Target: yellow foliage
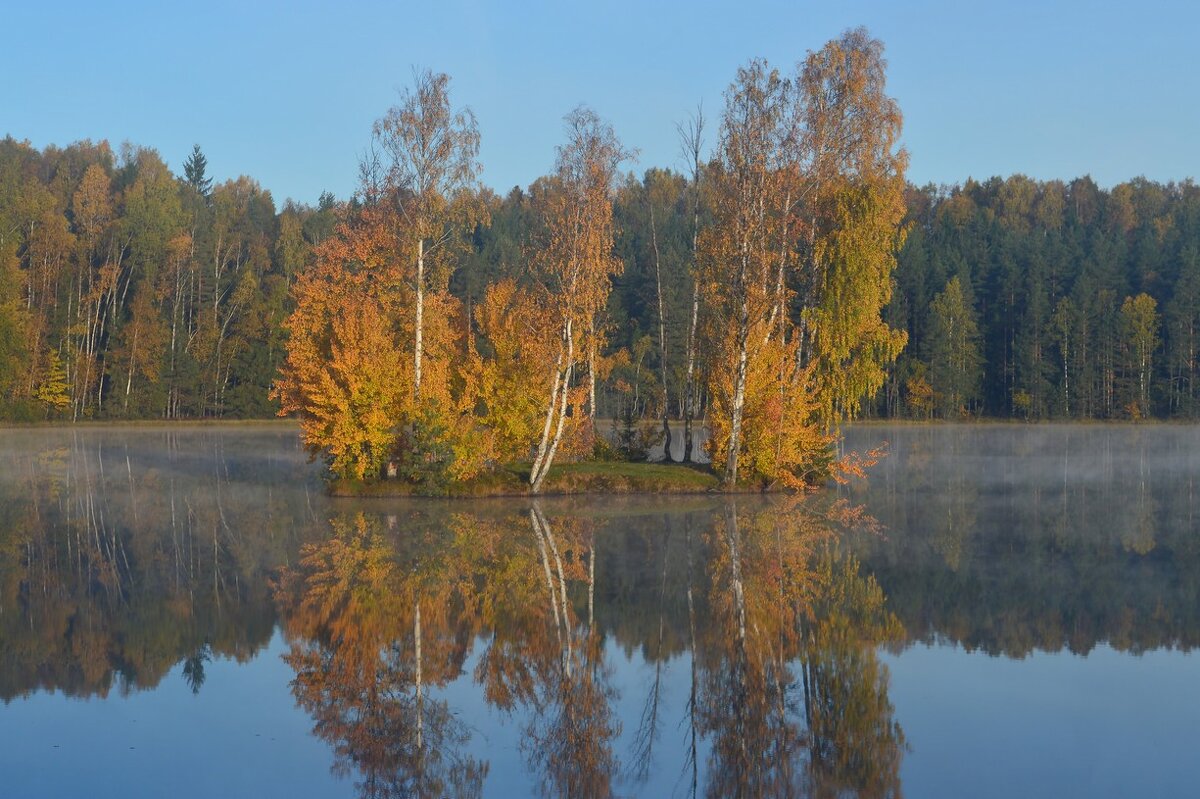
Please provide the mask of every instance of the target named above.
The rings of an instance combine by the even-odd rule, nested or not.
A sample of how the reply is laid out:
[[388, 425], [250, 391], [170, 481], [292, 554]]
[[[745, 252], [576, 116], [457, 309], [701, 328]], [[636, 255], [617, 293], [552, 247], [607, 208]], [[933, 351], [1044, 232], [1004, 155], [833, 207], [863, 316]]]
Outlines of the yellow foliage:
[[299, 309], [292, 319], [293, 339], [284, 378], [276, 386], [282, 414], [300, 412], [303, 438], [312, 453], [325, 452], [334, 473], [360, 479], [377, 475], [394, 444], [396, 422], [405, 395], [403, 379], [404, 365], [394, 341], [389, 337], [382, 309], [372, 299], [348, 300], [324, 330], [305, 330], [298, 324], [303, 318]]
[[907, 402], [911, 413], [918, 418], [927, 418], [931, 417], [934, 405], [934, 392], [932, 387], [923, 376], [918, 375], [909, 378], [906, 382]]
[[[778, 481], [795, 488], [803, 487], [805, 477], [815, 472], [827, 460], [832, 438], [821, 431], [814, 414], [815, 403], [810, 385], [811, 369], [796, 369], [796, 343], [781, 344], [778, 336], [766, 340], [761, 330], [751, 331], [751, 352], [748, 360], [738, 464], [739, 474], [769, 482]], [[723, 463], [727, 460], [731, 431], [733, 382], [736, 365], [732, 340], [726, 357], [713, 360], [709, 386], [712, 405], [708, 451], [714, 463]]]
[[557, 351], [557, 333], [547, 300], [542, 294], [520, 289], [513, 280], [507, 279], [489, 286], [484, 302], [475, 309], [476, 324], [490, 351], [490, 358], [479, 358], [479, 397], [483, 406], [485, 423], [494, 435], [496, 456], [504, 460], [525, 459], [540, 435], [545, 413], [545, 398], [549, 393], [554, 375], [552, 370]]
[[905, 237], [899, 226], [904, 214], [903, 185], [895, 178], [854, 185], [847, 182], [830, 192], [825, 211], [828, 226], [814, 242], [814, 260], [818, 274], [818, 301], [804, 312], [811, 335], [818, 395], [818, 411], [828, 426], [856, 416], [863, 399], [873, 396], [886, 379], [885, 367], [895, 360], [907, 342], [907, 332], [890, 328], [879, 315], [891, 296], [895, 254]]
[[[419, 403], [414, 390], [412, 288], [407, 280], [389, 216], [366, 208], [355, 221], [340, 224], [336, 235], [319, 246], [316, 268], [300, 275], [292, 291], [298, 305], [286, 325], [290, 334], [287, 358], [272, 393], [281, 403], [280, 415], [299, 414], [306, 448], [315, 455], [323, 453], [338, 476], [373, 480], [398, 449], [449, 449], [453, 455], [446, 467], [451, 479], [469, 479], [495, 457], [492, 437], [475, 414], [483, 379], [481, 361], [465, 335], [467, 325], [461, 302], [444, 290], [427, 291], [424, 298], [422, 382]], [[436, 440], [413, 441], [417, 434]]]
[[69, 386], [67, 380], [66, 373], [61, 359], [56, 350], [49, 350], [46, 355], [45, 364], [35, 394], [35, 398], [52, 409], [61, 410], [70, 404]]

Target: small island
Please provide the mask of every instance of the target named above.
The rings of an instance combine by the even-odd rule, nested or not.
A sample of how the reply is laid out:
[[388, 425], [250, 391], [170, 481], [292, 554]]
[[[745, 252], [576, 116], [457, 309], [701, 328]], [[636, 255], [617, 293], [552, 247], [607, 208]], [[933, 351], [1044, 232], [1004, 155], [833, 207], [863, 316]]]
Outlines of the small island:
[[[878, 391], [907, 337], [881, 318], [892, 292], [896, 254], [904, 239], [906, 153], [898, 146], [902, 114], [886, 90], [882, 43], [856, 28], [806, 56], [791, 76], [757, 59], [740, 68], [725, 94], [710, 156], [704, 157], [708, 125], [701, 110], [679, 129], [689, 175], [653, 174], [637, 189], [650, 221], [655, 326], [630, 346], [612, 346], [610, 298], [624, 266], [615, 249], [614, 198], [623, 166], [633, 158], [608, 122], [583, 105], [568, 113], [553, 172], [529, 188], [514, 269], [464, 295], [449, 285], [477, 253], [473, 239], [495, 206], [478, 186], [480, 136], [472, 114], [451, 104], [448, 76], [424, 71], [374, 126], [375, 144], [356, 196], [340, 213], [334, 232], [315, 248], [315, 263], [295, 279], [285, 361], [272, 391], [282, 414], [298, 416], [308, 450], [328, 463], [332, 493], [341, 495], [410, 494], [460, 495], [794, 489], [821, 482], [832, 473], [839, 426]], [[654, 350], [661, 381], [644, 397], [638, 380]], [[598, 427], [602, 410], [624, 422], [612, 437]], [[669, 291], [678, 296], [667, 302], [662, 252], [673, 252]], [[661, 439], [662, 464], [644, 462], [652, 439]], [[685, 339], [682, 356], [673, 360], [667, 331]], [[673, 466], [673, 436], [682, 436], [682, 463]], [[668, 321], [667, 308], [683, 305], [685, 319]]]

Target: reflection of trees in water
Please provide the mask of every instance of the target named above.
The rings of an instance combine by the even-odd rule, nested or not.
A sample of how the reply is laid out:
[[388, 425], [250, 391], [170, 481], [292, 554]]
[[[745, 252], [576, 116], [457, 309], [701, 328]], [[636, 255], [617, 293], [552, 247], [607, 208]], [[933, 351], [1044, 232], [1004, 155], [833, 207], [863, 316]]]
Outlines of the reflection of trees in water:
[[214, 441], [200, 450], [170, 434], [154, 435], [150, 456], [144, 448], [109, 444], [109, 436], [58, 432], [45, 434], [54, 445], [7, 450], [0, 487], [0, 648], [0, 698], [7, 700], [40, 688], [61, 690], [73, 696], [106, 695], [115, 682], [122, 691], [155, 686], [181, 660], [187, 684], [197, 693], [204, 682], [204, 664], [214, 657], [250, 658], [269, 640], [275, 615], [265, 577], [312, 528], [292, 511], [303, 487], [285, 467], [248, 483]]
[[889, 797], [899, 793], [899, 771], [905, 740], [887, 694], [889, 674], [876, 656], [876, 645], [901, 639], [904, 633], [898, 619], [885, 608], [885, 596], [874, 578], [861, 576], [856, 558], [839, 556], [829, 548], [820, 557], [818, 584], [822, 587], [814, 601], [813, 616], [802, 658], [802, 667], [813, 773], [820, 796], [839, 796], [849, 789], [864, 797]]
[[1133, 511], [1132, 516], [1121, 537], [1122, 544], [1129, 550], [1140, 555], [1146, 555], [1154, 549], [1156, 534], [1155, 530], [1157, 513], [1156, 503], [1148, 484], [1149, 478], [1145, 448], [1138, 450], [1135, 482], [1136, 484], [1135, 494], [1132, 500]]
[[[571, 513], [550, 514], [540, 505], [494, 515], [421, 515], [390, 528], [364, 515], [335, 520], [332, 539], [306, 548], [298, 568], [280, 579], [278, 598], [290, 641], [296, 699], [314, 717], [316, 734], [330, 742], [342, 773], [354, 773], [363, 795], [468, 795], [477, 792], [489, 768], [470, 756], [469, 732], [436, 690], [460, 675], [472, 641], [479, 649], [473, 674], [489, 703], [516, 722], [526, 765], [541, 793], [548, 796], [608, 796], [619, 791], [620, 780], [643, 780], [658, 767], [655, 742], [679, 729], [687, 755], [683, 783], [714, 796], [895, 796], [903, 739], [886, 696], [886, 672], [874, 654], [878, 644], [899, 634], [877, 585], [859, 575], [856, 563], [832, 550], [828, 521], [798, 506], [769, 505], [747, 510], [730, 505], [661, 517], [662, 530], [640, 527], [640, 543], [621, 539], [622, 519], [609, 523]], [[624, 766], [614, 745], [620, 733], [605, 636], [640, 647], [653, 673]], [[681, 647], [692, 652], [687, 703], [672, 708], [662, 690], [670, 658]], [[638, 578], [621, 586], [624, 559], [643, 561]]]
[[460, 674], [463, 648], [445, 608], [456, 600], [454, 575], [443, 569], [449, 564], [433, 562], [443, 554], [420, 536], [401, 554], [396, 551], [379, 521], [360, 515], [351, 520], [335, 520], [329, 540], [304, 547], [298, 571], [284, 573], [277, 598], [289, 611], [284, 624], [292, 645], [285, 659], [296, 673], [292, 688], [298, 702], [315, 719], [314, 734], [331, 744], [335, 757], [335, 773], [354, 776], [362, 797], [442, 796], [478, 796], [487, 768], [458, 753], [467, 736], [466, 727], [452, 714], [446, 702], [423, 695], [427, 685], [441, 685]]
[[860, 578], [856, 562], [837, 556], [823, 518], [778, 508], [746, 515], [730, 504], [711, 535], [711, 613], [707, 639], [697, 652], [702, 674], [697, 710], [701, 728], [711, 735], [708, 794], [712, 796], [890, 796], [899, 794], [898, 770], [904, 739], [888, 702], [886, 670], [876, 659], [877, 644], [899, 635], [898, 622], [883, 607], [883, 595], [873, 580]]
[[[262, 470], [218, 447], [156, 441], [153, 456], [68, 435], [51, 451], [13, 457], [0, 490], [0, 699], [52, 687], [77, 696], [154, 685], [176, 665], [192, 690], [203, 690], [206, 669], [215, 658], [251, 658], [269, 639], [277, 608], [290, 642], [296, 694], [347, 774], [369, 795], [476, 794], [488, 768], [441, 689], [473, 661], [472, 677], [492, 706], [511, 715], [528, 768], [546, 796], [627, 793], [668, 767], [681, 769], [679, 791], [717, 795], [889, 795], [897, 792], [896, 775], [904, 749], [875, 647], [898, 636], [897, 616], [916, 638], [944, 637], [990, 651], [1021, 655], [1036, 647], [1086, 651], [1105, 639], [1121, 650], [1197, 645], [1200, 620], [1200, 540], [1195, 535], [1194, 472], [1172, 473], [1196, 458], [1157, 427], [1126, 437], [1105, 434], [1100, 448], [1035, 438], [996, 454], [969, 436], [952, 444], [959, 456], [950, 469], [935, 455], [943, 445], [936, 430], [913, 431], [919, 447], [898, 441], [873, 478], [873, 510], [888, 530], [854, 544], [864, 570], [829, 531], [848, 514], [818, 510], [817, 503], [677, 501], [669, 513], [616, 503], [493, 504], [454, 514], [440, 504], [404, 504], [407, 516], [339, 516], [334, 530], [315, 522], [297, 468]], [[644, 691], [629, 698], [641, 712], [618, 714], [612, 653], [624, 649], [646, 661]], [[296, 564], [270, 592], [266, 578], [282, 563]], [[302, 540], [323, 539], [296, 558]]]
[[[330, 525], [316, 521], [296, 462], [264, 469], [206, 436], [180, 441], [165, 432], [129, 449], [97, 446], [96, 439], [68, 437], [51, 453], [16, 458], [0, 487], [0, 697], [9, 698], [43, 687], [84, 695], [156, 684], [176, 666], [189, 688], [203, 695], [213, 660], [252, 657], [268, 642], [277, 616], [286, 635], [295, 696], [334, 755], [337, 771], [353, 779], [364, 796], [469, 796], [478, 794], [489, 768], [442, 688], [462, 676], [467, 660], [487, 702], [511, 718], [527, 768], [542, 795], [606, 796], [680, 765], [678, 746], [691, 753], [681, 785], [710, 793], [815, 792], [825, 781], [812, 754], [854, 747], [863, 736], [838, 738], [833, 721], [819, 729], [834, 745], [816, 746], [817, 716], [803, 710], [802, 657], [820, 661], [806, 636], [815, 629], [825, 522], [798, 508], [743, 502], [737, 509], [704, 499], [650, 519], [637, 507], [492, 505], [457, 514], [438, 504], [406, 504], [404, 515], [341, 515]], [[622, 648], [640, 651], [649, 671], [641, 714], [619, 716], [611, 656]], [[825, 685], [845, 657], [809, 676]], [[873, 643], [859, 641], [868, 660]]]
[[1200, 465], [1194, 427], [1030, 427], [950, 426], [872, 429], [870, 435], [890, 438], [892, 455], [877, 468], [866, 502], [886, 528], [886, 538], [864, 537], [854, 547], [886, 589], [890, 606], [915, 640], [949, 640], [995, 654], [1022, 656], [1036, 649], [1086, 653], [1101, 643], [1137, 652], [1164, 646], [1191, 648], [1200, 643], [1200, 541], [1195, 534], [1197, 499], [1191, 489]]
[[[536, 502], [529, 513], [547, 586], [546, 602], [552, 609], [555, 630], [554, 647], [556, 656], [536, 671], [545, 677], [528, 696], [532, 711], [522, 745], [533, 772], [541, 774], [543, 792], [549, 796], [598, 797], [610, 795], [617, 764], [611, 743], [620, 730], [612, 710], [613, 693], [603, 655], [602, 641], [596, 633], [592, 619], [595, 581], [593, 541], [589, 523], [574, 519], [574, 524], [558, 525], [564, 554], [551, 524]], [[578, 579], [586, 582], [589, 612], [586, 626], [573, 614], [563, 562], [566, 553]]]

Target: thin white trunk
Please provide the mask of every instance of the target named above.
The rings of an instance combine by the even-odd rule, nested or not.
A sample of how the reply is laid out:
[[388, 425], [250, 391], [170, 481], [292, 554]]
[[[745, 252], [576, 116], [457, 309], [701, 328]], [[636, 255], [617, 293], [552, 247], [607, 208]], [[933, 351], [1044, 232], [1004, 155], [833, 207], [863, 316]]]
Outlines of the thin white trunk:
[[664, 436], [664, 461], [669, 462], [673, 461], [672, 451], [672, 438], [669, 421], [668, 361], [665, 334], [665, 316], [661, 274], [660, 253], [657, 240], [656, 223], [653, 203], [651, 200], [650, 207], [652, 242], [655, 261], [655, 266], [660, 354], [660, 360], [662, 388], [662, 421]]
[[596, 350], [595, 329], [594, 318], [589, 325], [588, 348], [589, 390], [589, 400], [588, 411], [590, 419], [593, 424], [597, 413], [596, 402]]
[[564, 354], [561, 348], [554, 370], [552, 388], [547, 407], [546, 415], [537, 453], [534, 459], [531, 471], [531, 482], [540, 470], [548, 448], [554, 419], [554, 412], [558, 404], [558, 393], [562, 378], [562, 367]]
[[684, 407], [684, 433], [683, 462], [690, 462], [695, 461], [693, 429], [693, 422], [696, 410], [695, 363], [696, 349], [695, 345], [700, 299], [698, 280], [693, 276], [693, 290], [691, 316], [688, 333]]
[[567, 368], [560, 394], [560, 403], [557, 413], [557, 422], [555, 434], [547, 452], [540, 471], [531, 486], [531, 491], [535, 494], [540, 492], [542, 484], [551, 466], [563, 433], [569, 392], [568, 390], [573, 372], [573, 364]]
[[[560, 351], [560, 358], [556, 368], [555, 381], [551, 394], [546, 420], [537, 456], [530, 474], [531, 493], [539, 493], [543, 482], [551, 466], [563, 432], [571, 379], [573, 374], [574, 359], [572, 321], [568, 319], [564, 329], [565, 355]], [[553, 439], [549, 438], [552, 425], [555, 429]], [[553, 425], [556, 417], [557, 424]]]
[[731, 486], [736, 484], [741, 430], [742, 425], [748, 362], [749, 312], [746, 279], [745, 255], [743, 255], [743, 263], [736, 288], [739, 304], [738, 331], [738, 358], [732, 407], [730, 436], [725, 474], [725, 482]]
[[415, 333], [414, 358], [414, 396], [419, 399], [422, 374], [423, 332], [424, 271], [424, 241], [422, 237], [418, 243], [418, 252], [416, 284]]

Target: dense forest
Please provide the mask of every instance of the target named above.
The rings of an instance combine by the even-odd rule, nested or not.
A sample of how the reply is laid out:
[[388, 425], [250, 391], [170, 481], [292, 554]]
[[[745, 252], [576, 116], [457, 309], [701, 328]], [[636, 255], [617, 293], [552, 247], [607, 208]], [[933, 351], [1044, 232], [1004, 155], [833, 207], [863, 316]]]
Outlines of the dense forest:
[[[343, 204], [326, 194], [317, 209], [288, 202], [278, 209], [270, 193], [245, 176], [212, 186], [199, 151], [184, 162], [191, 175], [174, 176], [154, 150], [84, 142], [40, 151], [10, 137], [0, 142], [0, 414], [9, 419], [272, 417], [278, 407], [267, 395], [282, 357], [283, 321], [291, 309], [287, 286], [311, 263], [313, 247], [330, 235]], [[1200, 407], [1200, 192], [1191, 181], [1167, 185], [1139, 179], [1104, 190], [1088, 178], [1041, 182], [1018, 175], [949, 187], [908, 188], [908, 237], [897, 258], [896, 289], [885, 315], [909, 334], [909, 344], [865, 413], [893, 417], [1131, 418], [1144, 416], [1195, 418]], [[654, 415], [660, 402], [663, 358], [657, 339], [662, 318], [668, 369], [683, 370], [690, 299], [691, 179], [673, 170], [653, 168], [625, 178], [615, 197], [616, 254], [624, 264], [608, 303], [609, 350], [615, 366], [598, 399], [602, 414]], [[532, 212], [529, 192], [516, 187], [505, 196], [486, 195], [490, 223], [477, 225], [469, 258], [450, 280], [451, 291], [467, 302], [481, 302], [486, 285], [524, 272]], [[671, 414], [681, 416], [680, 378], [667, 373]], [[656, 286], [662, 276], [662, 316]]]
[[288, 312], [288, 285], [305, 266], [313, 245], [333, 228], [335, 207], [332, 197], [324, 197], [319, 209], [276, 205], [269, 193], [245, 176], [214, 186], [199, 148], [186, 160], [182, 176], [173, 174], [156, 151], [126, 145], [116, 154], [107, 143], [80, 142], [62, 149], [51, 146], [41, 152], [10, 137], [0, 142], [0, 415], [15, 419], [267, 417], [276, 410], [266, 396], [282, 352], [282, 323]]
[[[384, 167], [345, 202], [324, 194], [317, 207], [283, 203], [247, 176], [216, 184], [198, 145], [175, 174], [154, 149], [86, 142], [40, 150], [11, 137], [0, 141], [0, 419], [269, 418], [280, 408], [271, 388], [285, 359], [288, 317], [296, 308], [295, 282], [330, 257], [330, 240], [362, 226], [388, 176]], [[856, 400], [841, 398], [835, 417], [1194, 418], [1200, 408], [1196, 382], [1200, 327], [1200, 191], [1191, 181], [1163, 185], [1140, 178], [1105, 190], [1088, 178], [1041, 182], [1018, 175], [947, 187], [908, 187], [904, 194], [906, 216], [883, 321], [908, 341], [898, 359], [880, 358], [887, 379]], [[588, 388], [593, 415], [647, 420], [701, 418], [714, 400], [705, 379], [692, 376], [705, 321], [696, 322], [697, 234], [721, 215], [722, 131], [710, 133], [696, 116], [684, 125], [684, 169], [650, 168], [639, 175], [615, 171], [609, 188], [611, 253], [601, 252], [612, 288], [588, 314]], [[496, 345], [478, 325], [500, 299], [494, 288], [546, 283], [545, 253], [554, 247], [549, 198], [564, 178], [558, 173], [500, 196], [472, 183], [471, 207], [453, 208], [466, 232], [452, 254], [431, 256], [431, 267], [485, 353]], [[800, 269], [789, 281], [789, 303], [804, 293]], [[613, 137], [608, 168], [629, 163]], [[771, 83], [749, 67], [743, 85]], [[579, 110], [572, 124], [602, 125]], [[812, 241], [800, 264], [814, 259]]]

